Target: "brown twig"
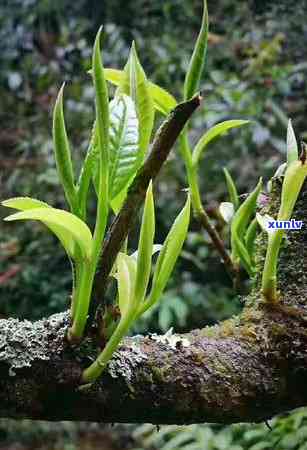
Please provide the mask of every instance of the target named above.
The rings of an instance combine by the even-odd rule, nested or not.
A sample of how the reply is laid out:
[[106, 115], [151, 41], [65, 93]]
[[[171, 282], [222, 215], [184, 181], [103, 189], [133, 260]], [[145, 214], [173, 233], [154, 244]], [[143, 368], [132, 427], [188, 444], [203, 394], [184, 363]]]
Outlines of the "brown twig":
[[150, 181], [155, 179], [168, 156], [174, 144], [190, 117], [200, 104], [201, 100], [201, 96], [197, 95], [190, 100], [180, 104], [174, 109], [163, 123], [157, 132], [152, 145], [149, 155], [144, 164], [140, 169], [130, 188], [125, 202], [119, 213], [115, 218], [110, 227], [104, 242], [100, 261], [100, 265], [97, 271], [94, 282], [94, 290], [89, 312], [89, 324], [93, 322], [98, 306], [102, 304], [107, 286], [109, 276], [117, 255], [134, 223], [134, 221], [145, 197], [146, 191]]
[[239, 282], [238, 278], [239, 276], [239, 270], [235, 266], [226, 248], [224, 243], [215, 227], [210, 223], [210, 220], [205, 210], [204, 209], [196, 212], [196, 216], [202, 227], [206, 230], [210, 237], [225, 266], [227, 272], [228, 272], [236, 287]]

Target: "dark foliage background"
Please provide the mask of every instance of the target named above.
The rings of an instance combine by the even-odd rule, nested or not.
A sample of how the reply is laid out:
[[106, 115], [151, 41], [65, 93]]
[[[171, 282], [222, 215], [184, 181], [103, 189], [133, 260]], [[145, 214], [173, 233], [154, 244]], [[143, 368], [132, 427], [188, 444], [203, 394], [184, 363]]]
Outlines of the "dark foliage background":
[[[105, 32], [104, 53], [106, 66], [120, 68], [124, 65], [132, 39], [136, 41], [141, 60], [149, 77], [172, 92], [179, 100], [184, 75], [198, 30], [202, 4], [201, 0], [124, 0], [101, 1], [93, 0], [2, 0], [0, 4], [0, 187], [1, 199], [19, 195], [38, 197], [58, 207], [65, 207], [63, 195], [57, 179], [52, 152], [51, 127], [52, 106], [59, 86], [66, 79], [65, 110], [76, 166], [79, 167], [87, 146], [93, 117], [93, 90], [86, 71], [90, 66], [91, 47], [98, 27], [103, 23]], [[204, 106], [195, 118], [191, 141], [195, 141], [205, 129], [219, 121], [231, 118], [247, 118], [253, 120], [250, 127], [232, 133], [212, 144], [201, 165], [201, 180], [203, 197], [207, 210], [227, 238], [227, 230], [216, 215], [218, 203], [227, 197], [222, 168], [227, 165], [242, 193], [249, 192], [261, 174], [267, 179], [285, 158], [285, 136], [288, 117], [292, 118], [298, 137], [307, 139], [306, 118], [306, 79], [307, 63], [305, 59], [307, 39], [307, 1], [209, 0], [210, 29], [208, 61], [202, 83]], [[34, 319], [66, 308], [69, 302], [71, 280], [69, 264], [58, 243], [39, 224], [13, 225], [0, 222], [0, 314]], [[193, 221], [184, 252], [160, 307], [149, 313], [135, 331], [166, 331], [172, 325], [178, 331], [206, 325], [229, 316], [240, 310], [240, 301], [233, 292], [224, 270], [206, 234]], [[158, 241], [162, 240], [183, 202], [182, 190], [186, 185], [183, 165], [175, 149], [159, 180], [156, 190], [158, 217]], [[221, 447], [213, 443], [204, 448], [250, 448], [254, 450], [273, 447], [266, 443], [267, 430], [257, 426], [251, 446], [235, 440], [237, 428], [227, 428], [222, 432], [232, 436], [231, 447]], [[276, 423], [280, 440], [292, 433], [294, 417]], [[198, 438], [205, 443], [209, 427], [196, 427], [190, 436], [192, 444]], [[163, 444], [154, 437], [148, 447], [144, 439], [137, 443], [145, 448], [161, 448]], [[305, 435], [302, 431], [301, 442], [278, 448], [307, 448]], [[173, 436], [182, 436], [177, 428], [164, 435], [166, 446]], [[302, 419], [293, 426], [304, 430], [306, 420], [303, 412]], [[169, 448], [186, 448], [178, 444], [169, 444]], [[0, 217], [7, 213], [1, 209]]]

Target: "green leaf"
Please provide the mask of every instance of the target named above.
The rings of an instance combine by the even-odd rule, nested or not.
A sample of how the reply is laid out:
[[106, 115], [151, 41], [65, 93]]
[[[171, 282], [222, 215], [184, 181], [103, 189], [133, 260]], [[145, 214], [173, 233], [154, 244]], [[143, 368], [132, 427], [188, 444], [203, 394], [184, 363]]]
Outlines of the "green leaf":
[[256, 217], [251, 221], [251, 222], [247, 229], [245, 237], [246, 247], [252, 262], [253, 262], [255, 251], [255, 241], [257, 236], [258, 226], [258, 221]]
[[149, 82], [149, 91], [154, 101], [154, 105], [156, 109], [162, 113], [162, 114], [167, 115], [177, 106], [177, 102], [173, 96], [167, 91], [159, 86], [151, 82]]
[[[149, 92], [154, 102], [154, 107], [164, 115], [168, 115], [177, 105], [176, 99], [167, 91], [161, 87], [154, 83], [148, 80], [148, 86]], [[120, 86], [122, 83], [125, 75], [124, 71], [114, 69], [106, 68], [105, 71], [105, 76], [107, 80], [116, 86]]]
[[55, 105], [53, 115], [53, 138], [55, 157], [59, 178], [64, 190], [66, 198], [71, 209], [74, 213], [76, 211], [77, 205], [76, 189], [74, 183], [74, 176], [70, 149], [65, 124], [63, 108], [63, 97], [64, 83], [59, 92]]
[[[96, 172], [96, 179], [98, 175], [99, 157], [100, 159], [98, 144], [98, 140], [96, 120], [92, 128], [91, 137], [86, 156], [79, 177], [77, 191], [80, 214], [81, 218], [84, 220], [86, 219], [86, 208], [88, 192], [91, 180]], [[97, 194], [99, 189], [98, 182], [99, 180], [97, 179]]]
[[114, 213], [116, 214], [120, 211], [121, 207], [122, 207], [127, 195], [127, 188], [125, 188], [113, 199], [110, 202], [111, 207]]
[[229, 120], [220, 123], [214, 126], [207, 131], [200, 139], [194, 149], [192, 159], [195, 166], [199, 163], [200, 158], [204, 152], [208, 144], [216, 138], [223, 135], [231, 129], [239, 127], [251, 123], [246, 120]]
[[234, 209], [237, 210], [239, 206], [239, 198], [237, 190], [234, 181], [226, 167], [223, 169], [226, 181], [228, 191], [231, 203], [234, 205]]
[[201, 28], [198, 36], [185, 79], [184, 86], [184, 99], [187, 100], [193, 97], [193, 96], [199, 88], [199, 85], [205, 63], [207, 49], [208, 33], [209, 22], [208, 17], [207, 1], [203, 0], [203, 12]]
[[167, 283], [177, 260], [182, 249], [183, 244], [187, 234], [190, 218], [190, 194], [183, 209], [177, 217], [167, 236], [162, 248], [159, 254], [154, 273], [151, 291], [148, 298], [141, 309], [141, 312], [143, 312], [155, 303], [160, 298]]
[[152, 183], [151, 181], [147, 190], [140, 234], [137, 259], [137, 270], [135, 292], [135, 301], [137, 305], [144, 300], [151, 272], [151, 267], [155, 229], [155, 217], [154, 202], [152, 188]]
[[109, 184], [109, 196], [110, 200], [114, 199], [128, 184], [135, 174], [137, 169], [138, 157], [138, 144], [139, 138], [138, 125], [138, 121], [133, 101], [128, 96], [123, 94], [115, 98], [110, 104], [110, 161]]
[[95, 41], [92, 58], [93, 78], [95, 92], [96, 110], [96, 119], [98, 148], [100, 157], [99, 162], [99, 177], [98, 200], [96, 220], [94, 235], [94, 257], [97, 259], [101, 250], [101, 245], [105, 232], [109, 209], [109, 122], [109, 102], [107, 84], [104, 75], [103, 61], [100, 49], [100, 41], [102, 28], [100, 28], [97, 34]]
[[298, 160], [298, 147], [294, 131], [292, 126], [292, 122], [290, 118], [288, 122], [287, 135], [287, 164], [289, 164], [294, 161]]
[[243, 266], [250, 276], [253, 276], [254, 269], [244, 238], [246, 233], [247, 227], [249, 223], [251, 218], [255, 213], [257, 203], [257, 199], [261, 190], [262, 186], [262, 179], [260, 179], [255, 189], [249, 195], [239, 208], [236, 213], [233, 219], [231, 227], [231, 236], [232, 258], [235, 263], [238, 260], [240, 260]]
[[[37, 220], [43, 223], [58, 237], [68, 254], [72, 259], [79, 260], [80, 258], [89, 260], [91, 258], [92, 248], [92, 237], [91, 232], [85, 223], [76, 216], [66, 211], [57, 209], [50, 207], [39, 207], [37, 200], [31, 199], [34, 205], [33, 209], [27, 209], [30, 203], [26, 200], [25, 205], [26, 210], [16, 213], [5, 218], [6, 221], [23, 220]], [[18, 198], [14, 207], [14, 198], [1, 204], [18, 209], [22, 207], [22, 202]]]
[[133, 44], [130, 53], [129, 58], [124, 70], [125, 75], [120, 86], [120, 92], [130, 96], [134, 102], [136, 106], [138, 120], [141, 125], [139, 129], [139, 166], [141, 165], [148, 150], [154, 122], [154, 104], [149, 89], [149, 84], [144, 71], [139, 61], [134, 43]]
[[119, 253], [117, 257], [117, 271], [115, 277], [118, 283], [118, 298], [119, 306], [122, 317], [126, 316], [131, 310], [134, 306], [134, 296], [136, 273], [136, 261], [128, 255], [121, 253]]
[[36, 199], [28, 197], [16, 197], [3, 201], [1, 204], [6, 207], [15, 209], [23, 211], [36, 208], [51, 208], [51, 206], [46, 203]]

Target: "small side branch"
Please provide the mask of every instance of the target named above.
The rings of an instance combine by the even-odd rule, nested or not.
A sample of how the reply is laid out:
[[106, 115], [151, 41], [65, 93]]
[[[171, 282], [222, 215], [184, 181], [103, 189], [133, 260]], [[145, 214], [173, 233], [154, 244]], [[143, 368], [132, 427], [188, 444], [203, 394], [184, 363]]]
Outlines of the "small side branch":
[[128, 192], [127, 198], [121, 210], [114, 220], [109, 229], [104, 243], [100, 260], [100, 265], [96, 274], [94, 284], [94, 294], [91, 302], [89, 314], [89, 323], [93, 322], [98, 305], [102, 304], [109, 276], [117, 255], [121, 248], [134, 223], [134, 221], [146, 195], [146, 191], [150, 181], [155, 179], [182, 130], [193, 113], [199, 107], [202, 96], [198, 95], [188, 101], [180, 104], [173, 110], [157, 132], [148, 157], [144, 164], [140, 169]]

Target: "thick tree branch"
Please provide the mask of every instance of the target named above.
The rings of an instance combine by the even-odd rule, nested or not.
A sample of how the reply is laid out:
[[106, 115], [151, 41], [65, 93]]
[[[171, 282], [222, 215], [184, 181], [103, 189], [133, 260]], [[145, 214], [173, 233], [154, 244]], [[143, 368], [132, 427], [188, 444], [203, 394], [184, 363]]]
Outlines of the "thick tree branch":
[[116, 257], [132, 227], [145, 197], [147, 188], [150, 181], [155, 179], [168, 156], [180, 133], [195, 110], [199, 107], [202, 96], [198, 95], [188, 101], [180, 104], [173, 110], [157, 132], [147, 159], [135, 178], [128, 192], [127, 198], [122, 208], [111, 225], [103, 245], [100, 261], [100, 266], [97, 271], [94, 283], [94, 294], [91, 302], [89, 314], [89, 321], [93, 321], [95, 314], [97, 308], [103, 299], [107, 285], [107, 281]]
[[[73, 350], [65, 340], [65, 335], [69, 321], [67, 312], [32, 324], [12, 319], [0, 321], [0, 417], [31, 418], [53, 420], [89, 420], [105, 422], [141, 422], [164, 423], [218, 422], [223, 423], [260, 421], [293, 408], [307, 405], [307, 269], [307, 229], [305, 224], [301, 230], [288, 233], [288, 241], [281, 253], [279, 271], [280, 304], [270, 307], [264, 303], [257, 285], [248, 298], [242, 314], [217, 326], [192, 332], [183, 336], [137, 337], [126, 339], [112, 359], [106, 371], [96, 383], [88, 387], [79, 385], [82, 369], [94, 359], [97, 352], [89, 339], [78, 349]], [[293, 217], [307, 222], [307, 187], [305, 183]], [[268, 213], [275, 213], [278, 206], [279, 186], [275, 183], [274, 191]], [[259, 239], [258, 265], [262, 267], [265, 250], [265, 238], [262, 234]]]

